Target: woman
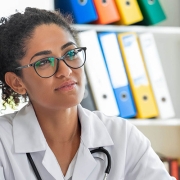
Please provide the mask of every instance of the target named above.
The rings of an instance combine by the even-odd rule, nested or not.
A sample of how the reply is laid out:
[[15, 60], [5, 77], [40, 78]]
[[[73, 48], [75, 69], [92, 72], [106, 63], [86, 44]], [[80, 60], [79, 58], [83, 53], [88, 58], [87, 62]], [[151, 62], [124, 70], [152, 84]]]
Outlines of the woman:
[[112, 161], [111, 166], [111, 170], [108, 177], [109, 180], [158, 180], [156, 179], [168, 180], [173, 179], [169, 175], [161, 161], [152, 149], [148, 140], [132, 125], [126, 121], [116, 117], [108, 117], [100, 112], [91, 112], [81, 107], [80, 103], [83, 97], [84, 91], [84, 68], [86, 47], [78, 47], [77, 33], [72, 28], [67, 18], [63, 17], [59, 12], [53, 12], [31, 8], [26, 8], [24, 14], [18, 13], [13, 15], [8, 19], [3, 19], [0, 28], [0, 80], [2, 83], [3, 99], [6, 103], [11, 96], [18, 105], [20, 96], [28, 96], [29, 100], [28, 105], [23, 108], [18, 112], [0, 117], [0, 179], [13, 180], [41, 179], [46, 180], [56, 179], [57, 180], [99, 180], [103, 179], [108, 160], [105, 154], [100, 152], [92, 152], [95, 148], [103, 147], [109, 152]]

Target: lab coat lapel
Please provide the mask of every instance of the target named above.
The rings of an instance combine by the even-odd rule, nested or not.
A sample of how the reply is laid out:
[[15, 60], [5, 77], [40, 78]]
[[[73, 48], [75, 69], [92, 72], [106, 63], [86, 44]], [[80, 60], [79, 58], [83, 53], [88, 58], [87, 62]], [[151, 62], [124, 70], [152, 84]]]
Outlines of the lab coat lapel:
[[15, 152], [18, 153], [23, 153], [40, 151], [45, 150], [47, 145], [45, 138], [39, 124], [32, 106], [30, 103], [24, 107], [18, 112], [17, 113], [13, 120], [13, 128], [14, 144]]
[[78, 113], [81, 125], [81, 136], [82, 140], [86, 147], [91, 148], [95, 148], [114, 145], [114, 144], [110, 135], [106, 127], [100, 118], [94, 113], [86, 109], [82, 108], [82, 106], [80, 105], [78, 105]]
[[[80, 105], [78, 105], [78, 113], [81, 124], [81, 141], [79, 149], [76, 163], [74, 171], [72, 180], [84, 180], [88, 179], [89, 176], [96, 167], [96, 161], [90, 151], [92, 149], [100, 147], [110, 146], [114, 145], [114, 144], [107, 130], [107, 129], [103, 123], [98, 117], [97, 115], [85, 109]], [[100, 157], [104, 160], [104, 155], [100, 154], [101, 155], [97, 154], [94, 156]]]
[[61, 170], [56, 158], [55, 157], [53, 153], [49, 147], [47, 147], [47, 151], [46, 149], [45, 155], [43, 159], [42, 163], [46, 169], [54, 178], [54, 179], [59, 180], [64, 180], [64, 178]]
[[91, 173], [93, 171], [96, 166], [96, 162], [94, 158], [91, 154], [88, 148], [84, 146], [85, 145], [81, 142], [79, 149], [76, 163], [74, 171], [72, 180], [86, 180]]

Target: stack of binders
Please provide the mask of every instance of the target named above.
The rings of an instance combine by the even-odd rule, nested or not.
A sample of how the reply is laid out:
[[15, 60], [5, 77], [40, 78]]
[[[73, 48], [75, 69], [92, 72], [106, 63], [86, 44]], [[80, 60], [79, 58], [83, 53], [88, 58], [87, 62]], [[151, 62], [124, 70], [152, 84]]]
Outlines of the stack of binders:
[[55, 0], [55, 9], [60, 9], [61, 12], [67, 14], [71, 14], [76, 24], [85, 24], [89, 23], [96, 24], [110, 24], [125, 25], [129, 25], [139, 23], [143, 25], [150, 25], [155, 24], [162, 21], [166, 18], [165, 14], [158, 0], [102, 0], [66, 0], [62, 1], [58, 0]]
[[92, 93], [92, 99], [94, 103], [93, 108], [103, 112], [108, 115], [115, 115], [124, 118], [141, 118], [139, 119], [156, 118], [167, 119], [175, 116], [173, 107], [167, 85], [158, 53], [158, 52], [153, 35], [149, 33], [145, 33], [137, 35], [135, 32], [118, 33], [112, 32], [97, 32], [93, 30], [87, 30], [89, 31], [80, 32], [79, 34], [81, 46], [87, 46], [87, 60], [85, 65], [85, 69], [87, 74], [89, 89]]

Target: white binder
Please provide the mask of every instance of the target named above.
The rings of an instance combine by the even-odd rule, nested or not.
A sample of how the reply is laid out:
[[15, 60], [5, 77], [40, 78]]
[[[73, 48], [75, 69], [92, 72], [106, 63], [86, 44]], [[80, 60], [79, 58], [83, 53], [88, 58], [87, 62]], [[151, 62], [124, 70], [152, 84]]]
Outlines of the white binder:
[[112, 87], [110, 81], [106, 67], [101, 50], [96, 31], [92, 30], [88, 30], [88, 31], [81, 32], [79, 33], [80, 43], [81, 46], [87, 47], [86, 56], [86, 60], [85, 67], [86, 71], [90, 84], [92, 92], [97, 109], [104, 113], [104, 114], [112, 116], [116, 116], [120, 114], [118, 107]]
[[156, 101], [158, 107], [159, 113], [159, 117], [163, 119], [171, 118], [175, 116], [175, 114], [171, 99], [167, 85], [165, 77], [161, 63], [160, 56], [159, 56], [157, 48], [154, 37], [152, 33], [144, 33], [139, 35], [139, 41], [143, 56], [144, 56], [144, 63], [145, 63], [148, 74]]

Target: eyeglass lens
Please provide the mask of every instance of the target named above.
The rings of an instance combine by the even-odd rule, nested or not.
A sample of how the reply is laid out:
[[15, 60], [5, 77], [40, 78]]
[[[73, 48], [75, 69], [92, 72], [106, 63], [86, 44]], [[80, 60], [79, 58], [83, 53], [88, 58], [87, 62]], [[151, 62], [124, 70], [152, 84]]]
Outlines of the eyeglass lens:
[[66, 65], [72, 68], [77, 68], [81, 67], [84, 63], [85, 59], [85, 54], [84, 49], [78, 48], [80, 49], [76, 48], [78, 49], [73, 49], [69, 51], [61, 58], [50, 57], [44, 58], [36, 62], [34, 66], [37, 73], [42, 77], [49, 77], [51, 76], [56, 72], [58, 67], [57, 67], [59, 63], [58, 62], [59, 60], [63, 60]]

